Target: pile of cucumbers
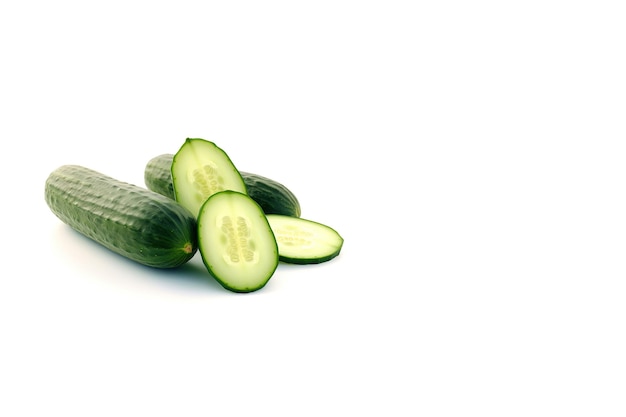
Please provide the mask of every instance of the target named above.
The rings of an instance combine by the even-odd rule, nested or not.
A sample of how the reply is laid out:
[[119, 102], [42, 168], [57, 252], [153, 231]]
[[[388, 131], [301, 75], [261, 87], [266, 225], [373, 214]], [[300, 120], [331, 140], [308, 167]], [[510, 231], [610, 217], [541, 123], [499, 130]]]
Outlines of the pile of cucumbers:
[[343, 245], [343, 239], [336, 230], [326, 225], [301, 217], [301, 207], [294, 193], [280, 182], [259, 175], [238, 170], [225, 151], [212, 142], [201, 138], [187, 138], [176, 154], [160, 154], [147, 162], [144, 172], [145, 188], [121, 181], [79, 165], [64, 165], [53, 171], [45, 181], [45, 200], [52, 212], [67, 225], [118, 254], [147, 266], [158, 268], [175, 268], [188, 262], [198, 251], [210, 275], [226, 289], [235, 292], [251, 292], [263, 288], [274, 274], [280, 262], [306, 264], [326, 262], [338, 256]]

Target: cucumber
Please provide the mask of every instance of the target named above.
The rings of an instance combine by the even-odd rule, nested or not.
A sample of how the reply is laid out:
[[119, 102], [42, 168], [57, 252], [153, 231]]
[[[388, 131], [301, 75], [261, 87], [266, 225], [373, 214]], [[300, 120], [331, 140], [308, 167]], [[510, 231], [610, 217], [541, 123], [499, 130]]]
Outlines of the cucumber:
[[153, 191], [172, 199], [175, 199], [175, 195], [174, 190], [171, 171], [174, 154], [162, 154], [150, 159], [146, 165], [144, 171], [144, 182], [147, 188]]
[[298, 200], [293, 192], [281, 183], [263, 176], [256, 174], [240, 171], [246, 185], [249, 196], [257, 202], [261, 207], [265, 214], [279, 214], [294, 217], [301, 217], [301, 207]]
[[326, 262], [338, 256], [342, 248], [344, 240], [337, 231], [326, 225], [306, 219], [280, 215], [267, 215], [266, 217], [275, 236], [280, 254], [280, 261], [287, 263], [302, 264], [310, 264]]
[[199, 248], [203, 262], [211, 275], [225, 288], [234, 292], [252, 292], [264, 287], [274, 273], [279, 263], [278, 247], [271, 228], [260, 206], [251, 198], [245, 194], [230, 190], [214, 193], [202, 206], [198, 216], [198, 234]]
[[171, 166], [173, 188], [176, 201], [197, 216], [202, 205], [211, 195], [224, 190], [231, 190], [243, 193], [247, 192], [245, 184], [240, 174], [227, 154], [220, 148], [212, 142], [198, 138], [188, 138], [174, 156]]
[[85, 167], [76, 165], [64, 165], [53, 171], [45, 181], [45, 200], [52, 212], [62, 221], [77, 231], [116, 253], [147, 266], [159, 268], [172, 268], [182, 265], [192, 258], [198, 249], [197, 232], [197, 222], [193, 214], [176, 202], [150, 190], [117, 180]]
[[[301, 207], [299, 202], [294, 193], [283, 184], [271, 179], [257, 174], [241, 171], [239, 171], [247, 190], [247, 194], [257, 202], [261, 207], [265, 214], [280, 214], [295, 217], [301, 217]], [[147, 162], [144, 172], [144, 180], [147, 188], [166, 196], [175, 199], [174, 189], [171, 177], [171, 168], [174, 156], [173, 154], [163, 154], [155, 157]]]

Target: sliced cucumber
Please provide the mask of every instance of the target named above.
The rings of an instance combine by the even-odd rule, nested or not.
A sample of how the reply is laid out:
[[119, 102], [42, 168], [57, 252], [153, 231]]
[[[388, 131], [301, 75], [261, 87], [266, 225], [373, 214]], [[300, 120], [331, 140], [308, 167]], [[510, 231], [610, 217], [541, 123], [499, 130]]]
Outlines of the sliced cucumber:
[[[300, 204], [296, 196], [291, 190], [281, 183], [272, 179], [257, 174], [245, 172], [240, 170], [240, 174], [246, 186], [246, 193], [258, 203], [266, 214], [282, 214], [296, 217], [300, 217], [301, 213], [301, 209]], [[171, 173], [172, 165], [174, 154], [161, 154], [148, 161], [144, 171], [144, 180], [148, 189], [170, 198], [175, 199]]]
[[197, 138], [187, 138], [185, 142], [174, 156], [171, 168], [174, 194], [177, 201], [197, 216], [202, 205], [211, 195], [224, 190], [231, 190], [246, 194], [246, 186], [240, 174], [227, 154], [212, 142]]
[[266, 217], [261, 208], [252, 198], [245, 194], [230, 190], [214, 193], [202, 206], [198, 216], [198, 245], [204, 263], [211, 274], [224, 288], [236, 292], [252, 292], [264, 287], [274, 273], [279, 263], [278, 248], [274, 235]]
[[278, 244], [279, 260], [287, 263], [304, 264], [320, 263], [330, 260], [339, 255], [343, 244], [343, 239], [338, 232], [326, 225], [306, 219], [282, 215], [270, 214], [266, 216]]

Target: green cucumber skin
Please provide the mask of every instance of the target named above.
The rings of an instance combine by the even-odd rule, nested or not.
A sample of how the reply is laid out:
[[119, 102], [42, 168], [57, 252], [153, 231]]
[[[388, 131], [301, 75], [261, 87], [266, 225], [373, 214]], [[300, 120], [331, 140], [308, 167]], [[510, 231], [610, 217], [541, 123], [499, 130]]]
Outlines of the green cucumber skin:
[[[246, 186], [248, 195], [260, 205], [265, 214], [279, 214], [294, 217], [301, 217], [301, 207], [299, 202], [294, 193], [282, 184], [270, 179], [256, 174], [239, 171], [242, 177]], [[147, 164], [144, 171], [144, 180], [147, 188], [172, 199], [175, 199], [173, 184], [171, 177], [171, 167], [174, 155], [172, 154], [162, 154], [151, 159]]]
[[175, 196], [173, 185], [171, 170], [174, 154], [162, 154], [151, 159], [146, 165], [144, 172], [144, 180], [145, 184], [148, 189], [174, 200]]
[[310, 258], [306, 258], [290, 257], [282, 255], [279, 258], [281, 262], [290, 264], [303, 265], [307, 265], [324, 263], [329, 261], [335, 258], [340, 254], [340, 250], [333, 253], [323, 257]]
[[301, 217], [301, 207], [295, 195], [286, 187], [278, 182], [256, 174], [245, 172], [240, 172], [247, 188], [247, 194], [260, 205], [265, 214], [279, 214], [294, 217]]
[[196, 218], [186, 209], [175, 201], [150, 190], [117, 180], [85, 167], [76, 165], [64, 165], [53, 171], [45, 182], [45, 200], [52, 212], [62, 221], [77, 231], [116, 253], [147, 266], [158, 268], [172, 268], [182, 265], [191, 259], [198, 249]]

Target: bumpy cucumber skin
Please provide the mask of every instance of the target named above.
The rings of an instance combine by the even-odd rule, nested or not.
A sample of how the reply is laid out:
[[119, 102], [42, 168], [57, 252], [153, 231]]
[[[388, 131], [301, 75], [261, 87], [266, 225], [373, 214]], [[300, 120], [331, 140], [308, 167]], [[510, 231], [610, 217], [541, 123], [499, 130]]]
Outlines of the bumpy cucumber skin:
[[[256, 174], [239, 171], [242, 177], [246, 186], [248, 195], [260, 205], [265, 214], [277, 214], [297, 217], [301, 217], [301, 207], [299, 202], [294, 193], [284, 185], [276, 181]], [[172, 199], [175, 199], [173, 184], [171, 177], [171, 167], [174, 155], [172, 154], [162, 154], [151, 159], [147, 164], [144, 171], [144, 180], [147, 188]]]
[[158, 268], [173, 268], [181, 265], [192, 259], [198, 248], [196, 217], [175, 201], [157, 193], [128, 183], [122, 182], [85, 167], [76, 165], [64, 165], [53, 171], [45, 182], [45, 200], [52, 212], [62, 221], [77, 231], [116, 253], [147, 266]]
[[162, 154], [151, 159], [146, 165], [144, 172], [144, 181], [147, 188], [171, 199], [175, 199], [175, 195], [171, 172], [171, 167], [174, 155], [172, 154]]
[[248, 195], [260, 205], [265, 214], [277, 214], [295, 217], [301, 217], [301, 207], [294, 193], [282, 184], [278, 182], [256, 174], [245, 172], [240, 172], [247, 187]]

